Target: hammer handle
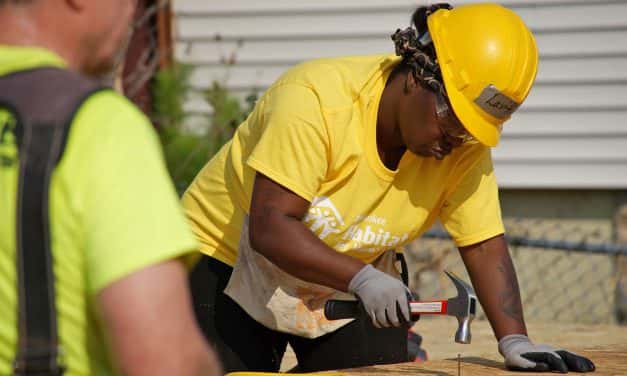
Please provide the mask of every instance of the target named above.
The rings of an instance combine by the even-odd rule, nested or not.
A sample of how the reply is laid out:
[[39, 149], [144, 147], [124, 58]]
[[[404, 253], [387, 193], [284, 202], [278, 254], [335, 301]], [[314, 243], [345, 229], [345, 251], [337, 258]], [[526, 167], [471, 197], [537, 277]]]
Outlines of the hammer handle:
[[[355, 318], [365, 314], [360, 302], [358, 301], [330, 300], [325, 303], [325, 308], [324, 312], [325, 316], [328, 320], [335, 320], [351, 318]], [[412, 301], [410, 303], [410, 311], [411, 315], [430, 314], [447, 314], [447, 300], [438, 300], [436, 301], [428, 301], [424, 302]]]
[[365, 314], [361, 305], [362, 304], [358, 301], [330, 300], [325, 303], [324, 316], [329, 320], [337, 320], [342, 319], [355, 318]]

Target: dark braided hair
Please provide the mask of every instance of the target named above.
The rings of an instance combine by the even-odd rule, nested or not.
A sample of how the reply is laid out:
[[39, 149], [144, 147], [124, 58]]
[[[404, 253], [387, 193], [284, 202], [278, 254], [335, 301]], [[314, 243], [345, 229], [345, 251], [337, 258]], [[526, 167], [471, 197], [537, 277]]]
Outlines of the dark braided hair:
[[447, 3], [438, 3], [428, 6], [422, 6], [416, 9], [412, 16], [412, 21], [413, 27], [411, 26], [403, 30], [399, 29], [390, 37], [394, 40], [396, 55], [402, 57], [401, 67], [408, 68], [413, 74], [416, 80], [426, 87], [436, 92], [440, 92], [446, 95], [444, 88], [442, 76], [433, 44], [428, 30], [427, 19], [431, 14], [440, 9], [452, 9], [451, 5]]

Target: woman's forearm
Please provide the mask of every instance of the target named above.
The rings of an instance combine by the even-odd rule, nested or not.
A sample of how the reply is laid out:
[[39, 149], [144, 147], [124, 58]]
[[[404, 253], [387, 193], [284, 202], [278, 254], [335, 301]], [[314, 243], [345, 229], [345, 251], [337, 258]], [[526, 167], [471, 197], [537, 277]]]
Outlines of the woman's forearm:
[[347, 291], [349, 283], [354, 275], [366, 265], [362, 261], [336, 251], [327, 245], [314, 234], [302, 221], [309, 208], [309, 203], [261, 174], [257, 174], [252, 198], [249, 222], [249, 233], [251, 245], [255, 251], [259, 252], [276, 265], [291, 275], [306, 281], [323, 285], [342, 291]]
[[515, 269], [509, 253], [505, 239], [502, 235], [478, 244], [460, 249], [460, 253], [468, 271], [478, 298], [490, 322], [497, 340], [509, 334], [527, 334], [519, 288]]
[[268, 214], [262, 220], [258, 217], [256, 226], [260, 226], [264, 229], [251, 229], [251, 234], [256, 234], [251, 239], [251, 243], [256, 251], [262, 254], [273, 263], [290, 274], [305, 281], [324, 285], [342, 291], [346, 291], [353, 276], [365, 265], [362, 261], [336, 251], [325, 244], [299, 220], [295, 218], [290, 218], [280, 213]]

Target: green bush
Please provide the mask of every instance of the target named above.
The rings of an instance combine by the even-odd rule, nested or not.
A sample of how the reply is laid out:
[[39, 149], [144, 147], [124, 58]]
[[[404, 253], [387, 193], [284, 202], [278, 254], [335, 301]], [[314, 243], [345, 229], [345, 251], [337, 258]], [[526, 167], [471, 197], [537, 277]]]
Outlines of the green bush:
[[189, 65], [178, 63], [167, 69], [163, 69], [156, 74], [154, 78], [152, 88], [153, 108], [154, 110], [152, 116], [154, 122], [158, 129], [168, 130], [173, 129], [179, 129], [186, 117], [183, 106], [184, 101], [186, 100], [191, 90], [190, 77], [193, 71], [193, 67]]
[[239, 124], [244, 121], [249, 112], [244, 110], [239, 100], [231, 95], [225, 87], [216, 81], [214, 81], [211, 86], [203, 92], [205, 100], [210, 104], [214, 111], [211, 121], [211, 125], [208, 129], [207, 139], [210, 144], [210, 150], [217, 152], [222, 145], [232, 138], [233, 133]]
[[204, 98], [213, 110], [212, 115], [206, 117], [206, 124], [199, 124], [199, 129], [189, 130], [182, 126], [189, 115], [185, 111], [183, 105], [191, 92], [190, 77], [193, 70], [191, 66], [178, 63], [167, 69], [161, 71], [156, 75], [153, 86], [153, 104], [154, 114], [153, 119], [159, 131], [167, 166], [176, 188], [180, 194], [187, 188], [198, 172], [206, 163], [224, 144], [230, 140], [235, 129], [248, 115], [253, 108], [257, 93], [251, 93], [246, 100], [246, 107], [219, 82], [214, 81], [210, 87], [202, 92]]

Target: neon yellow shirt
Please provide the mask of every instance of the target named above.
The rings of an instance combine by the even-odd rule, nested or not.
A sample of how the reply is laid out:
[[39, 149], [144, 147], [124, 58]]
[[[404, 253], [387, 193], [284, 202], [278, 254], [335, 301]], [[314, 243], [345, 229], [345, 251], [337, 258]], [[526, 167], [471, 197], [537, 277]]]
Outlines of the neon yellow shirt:
[[[186, 255], [197, 247], [186, 222], [164, 165], [157, 137], [148, 120], [126, 99], [110, 90], [94, 94], [82, 105], [73, 122], [63, 157], [52, 176], [50, 194], [51, 237], [54, 263], [58, 331], [68, 375], [109, 375], [113, 373], [106, 351], [101, 330], [92, 306], [96, 294], [112, 282], [152, 264]], [[0, 259], [0, 375], [10, 375], [17, 345], [16, 314], [15, 217], [18, 170], [17, 151], [13, 134], [7, 130], [0, 142]], [[59, 57], [46, 50], [0, 46], [0, 75], [30, 68], [65, 65]], [[0, 110], [0, 134], [13, 124], [7, 112]]]
[[386, 250], [398, 248], [418, 237], [439, 218], [458, 246], [470, 245], [504, 233], [490, 149], [479, 144], [470, 144], [456, 149], [442, 161], [422, 157], [406, 152], [395, 171], [387, 169], [379, 158], [376, 143], [377, 110], [387, 77], [399, 60], [389, 56], [364, 56], [316, 60], [302, 64], [288, 71], [268, 89], [246, 121], [238, 128], [233, 138], [201, 171], [182, 198], [194, 232], [201, 243], [201, 251], [231, 266], [235, 265], [242, 221], [249, 210], [254, 174], [258, 171], [312, 203], [304, 223], [330, 247], [370, 263]]

